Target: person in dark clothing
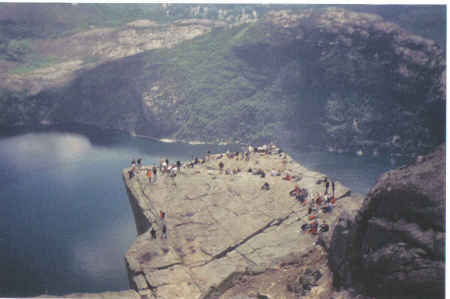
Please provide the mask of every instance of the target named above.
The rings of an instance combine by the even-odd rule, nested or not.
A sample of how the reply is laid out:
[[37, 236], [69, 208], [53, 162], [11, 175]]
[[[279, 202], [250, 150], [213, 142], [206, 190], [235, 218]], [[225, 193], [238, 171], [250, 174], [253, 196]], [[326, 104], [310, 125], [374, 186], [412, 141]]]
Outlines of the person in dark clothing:
[[325, 232], [329, 231], [329, 225], [324, 221], [320, 226], [320, 232]]
[[333, 180], [331, 184], [332, 188], [332, 197], [335, 197], [335, 183]]
[[330, 184], [327, 178], [325, 178], [325, 194], [324, 192], [325, 195], [328, 194], [328, 191]]
[[161, 222], [162, 228], [162, 233], [161, 237], [162, 239], [166, 239], [167, 237], [167, 229], [166, 224], [164, 219], [163, 218]]
[[167, 157], [165, 161], [167, 166], [169, 166], [169, 159]]
[[224, 167], [224, 163], [222, 161], [220, 162], [219, 163], [219, 167], [221, 172], [222, 172]]
[[150, 230], [151, 236], [152, 239], [156, 239], [156, 232], [154, 228], [152, 226], [151, 232]]
[[128, 170], [129, 178], [130, 179], [132, 179], [134, 177], [134, 173], [133, 169], [129, 171]]

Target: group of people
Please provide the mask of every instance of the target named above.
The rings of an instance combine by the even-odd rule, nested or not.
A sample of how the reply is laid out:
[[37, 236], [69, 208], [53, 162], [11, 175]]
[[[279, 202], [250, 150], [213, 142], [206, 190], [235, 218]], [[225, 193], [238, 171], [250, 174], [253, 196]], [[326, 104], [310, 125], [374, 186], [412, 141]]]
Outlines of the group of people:
[[[162, 211], [160, 211], [160, 215], [161, 231], [161, 239], [167, 239], [167, 232], [166, 217], [166, 213]], [[151, 225], [150, 236], [151, 234], [151, 239], [155, 239], [157, 238], [156, 234], [156, 230], [155, 230], [153, 225]]]
[[[325, 219], [319, 227], [318, 218], [318, 213], [320, 210], [324, 214], [332, 212], [333, 207], [336, 202], [335, 191], [335, 182], [333, 181], [330, 182], [326, 176], [324, 179], [318, 181], [317, 183], [320, 184], [325, 183], [325, 188], [323, 196], [318, 193], [312, 198], [309, 204], [308, 211], [308, 220], [313, 222], [303, 224], [301, 228], [303, 232], [308, 232], [314, 234], [321, 232], [325, 232], [329, 230], [329, 225], [327, 225]], [[329, 191], [330, 184], [332, 187], [332, 192], [330, 195]], [[298, 189], [296, 188], [294, 193], [299, 193]]]
[[[166, 174], [171, 177], [181, 174], [181, 167], [193, 168], [198, 164], [202, 164], [213, 159], [220, 160], [218, 164], [221, 173], [236, 175], [242, 171], [239, 167], [231, 170], [225, 168], [224, 158], [249, 161], [250, 157], [252, 153], [273, 154], [278, 154], [282, 155], [282, 150], [271, 144], [257, 147], [248, 146], [248, 151], [236, 152], [227, 151], [226, 154], [211, 155], [210, 150], [202, 160], [197, 157], [192, 157], [192, 161], [183, 164], [179, 161], [171, 165], [168, 158], [160, 159], [159, 172], [162, 174]], [[325, 188], [323, 196], [316, 194], [310, 201], [308, 209], [308, 218], [311, 223], [306, 223], [301, 226], [302, 231], [311, 233], [315, 235], [321, 232], [325, 232], [329, 230], [329, 226], [325, 220], [319, 225], [317, 212], [330, 213], [336, 201], [335, 194], [335, 183], [326, 177], [316, 182], [320, 184], [324, 183]], [[291, 181], [299, 181], [302, 177], [292, 176], [287, 171], [283, 177], [281, 173], [286, 170], [287, 158], [285, 154], [282, 159], [282, 165], [281, 170], [272, 169], [271, 176], [280, 176], [282, 180]], [[289, 191], [289, 195], [294, 198], [305, 206], [308, 196], [308, 192], [306, 188], [301, 188], [296, 184], [293, 190]], [[131, 163], [131, 168], [129, 171], [129, 179], [133, 178], [137, 171], [142, 170], [142, 158], [137, 160], [133, 159]], [[146, 168], [146, 176], [148, 177], [149, 183], [156, 182], [158, 171], [158, 167], [152, 164], [151, 168]], [[161, 235], [162, 240], [167, 238], [167, 228], [164, 212], [160, 211]], [[247, 172], [265, 178], [266, 173], [262, 168], [256, 169], [249, 168]], [[270, 190], [270, 186], [268, 182], [264, 182], [260, 190]], [[152, 225], [150, 232], [152, 239], [156, 239], [156, 231]], [[330, 191], [331, 186], [331, 195]]]
[[129, 179], [131, 179], [137, 174], [141, 171], [145, 171], [145, 175], [146, 175], [150, 183], [156, 182], [158, 172], [161, 174], [166, 174], [170, 177], [174, 177], [179, 174], [181, 174], [182, 163], [178, 160], [175, 164], [170, 164], [168, 158], [161, 158], [159, 162], [159, 167], [153, 165], [149, 168], [142, 168], [142, 159], [140, 158], [136, 160], [134, 158], [131, 162], [131, 167], [129, 171], [128, 170]]

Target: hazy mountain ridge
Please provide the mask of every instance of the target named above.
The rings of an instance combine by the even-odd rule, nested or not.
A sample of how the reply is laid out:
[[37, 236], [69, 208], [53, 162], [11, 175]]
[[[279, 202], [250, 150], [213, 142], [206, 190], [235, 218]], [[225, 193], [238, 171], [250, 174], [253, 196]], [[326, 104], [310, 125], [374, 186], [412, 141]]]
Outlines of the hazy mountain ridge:
[[[212, 141], [229, 140], [260, 142], [271, 140], [339, 151], [362, 151], [370, 154], [385, 151], [408, 154], [425, 151], [442, 141], [444, 112], [444, 61], [442, 51], [432, 41], [413, 35], [375, 15], [351, 12], [340, 9], [304, 9], [294, 12], [273, 12], [257, 17], [249, 23], [231, 26], [228, 22], [196, 19], [164, 25], [148, 22], [144, 29], [133, 27], [133, 23], [114, 29], [95, 29], [65, 38], [66, 49], [76, 48], [75, 36], [86, 37], [80, 45], [86, 46], [90, 31], [102, 51], [92, 52], [92, 47], [84, 47], [93, 59], [71, 64], [74, 69], [64, 81], [31, 97], [22, 96], [23, 104], [10, 108], [12, 116], [3, 124], [32, 121], [74, 121], [121, 129], [151, 136]], [[179, 31], [179, 42], [193, 38], [179, 29], [185, 26], [200, 28], [196, 39], [178, 45], [157, 41], [160, 48], [173, 48], [150, 51], [142, 43], [147, 34], [154, 34], [156, 26], [162, 36], [169, 27]], [[212, 10], [189, 8], [192, 16], [201, 17], [210, 14]], [[122, 36], [108, 47], [112, 39], [106, 36], [103, 43], [98, 41], [98, 34]], [[27, 114], [28, 103], [37, 103], [29, 106], [36, 107], [38, 113]], [[122, 51], [111, 52], [118, 46], [117, 42], [126, 44]], [[168, 6], [167, 13], [179, 8]]]

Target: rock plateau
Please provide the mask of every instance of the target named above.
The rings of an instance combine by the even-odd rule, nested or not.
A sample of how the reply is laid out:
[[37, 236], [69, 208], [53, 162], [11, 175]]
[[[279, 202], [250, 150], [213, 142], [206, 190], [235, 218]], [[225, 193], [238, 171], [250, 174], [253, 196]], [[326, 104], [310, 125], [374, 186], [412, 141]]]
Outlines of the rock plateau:
[[[182, 169], [182, 174], [175, 177], [158, 175], [156, 181], [150, 184], [143, 171], [130, 180], [127, 169], [122, 172], [135, 218], [138, 234], [137, 240], [130, 248], [125, 257], [131, 287], [147, 298], [233, 298], [237, 295], [255, 296], [267, 296], [262, 298], [296, 298], [300, 294], [315, 298], [330, 298], [332, 292], [332, 275], [327, 266], [327, 252], [337, 216], [344, 211], [355, 213], [361, 206], [363, 198], [357, 195], [350, 196], [350, 190], [336, 181], [336, 203], [331, 213], [317, 213], [321, 224], [324, 219], [330, 226], [330, 231], [315, 235], [302, 232], [301, 225], [308, 222], [308, 208], [310, 200], [318, 193], [323, 194], [325, 190], [324, 183], [316, 183], [324, 178], [323, 174], [308, 170], [284, 154], [272, 154], [252, 153], [250, 161], [226, 158], [216, 159], [219, 155], [213, 155], [205, 163]], [[303, 205], [288, 193], [297, 185], [308, 190], [308, 204]], [[286, 160], [286, 172], [296, 177], [290, 181], [284, 180], [279, 176], [270, 176], [271, 169], [283, 169]], [[160, 211], [165, 211], [168, 234], [167, 239], [161, 239]], [[224, 174], [238, 167], [242, 170], [238, 175]], [[157, 239], [151, 239], [150, 227], [156, 228]], [[267, 174], [264, 178], [254, 173], [259, 168]], [[261, 190], [264, 181], [269, 184], [270, 190]], [[221, 173], [218, 164], [222, 160], [225, 169]], [[250, 167], [253, 173], [248, 173]]]

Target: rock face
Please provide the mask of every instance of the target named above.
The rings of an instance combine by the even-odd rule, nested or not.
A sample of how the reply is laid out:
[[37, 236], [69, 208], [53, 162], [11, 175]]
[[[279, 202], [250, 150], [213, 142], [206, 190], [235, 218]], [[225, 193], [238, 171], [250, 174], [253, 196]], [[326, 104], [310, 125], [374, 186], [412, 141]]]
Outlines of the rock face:
[[388, 172], [382, 176], [366, 198], [362, 209], [354, 213], [347, 213], [340, 216], [332, 238], [329, 257], [330, 268], [334, 273], [335, 286], [347, 288], [354, 287], [371, 296], [393, 298], [444, 298], [444, 280], [445, 266], [444, 262], [445, 216], [445, 148], [443, 144], [433, 153], [420, 159], [413, 165]]
[[[158, 174], [156, 182], [149, 183], [143, 171], [130, 179], [126, 170], [122, 173], [136, 220], [138, 237], [125, 256], [129, 274], [130, 286], [141, 294], [153, 298], [233, 298], [237, 295], [264, 296], [271, 298], [297, 298], [298, 294], [309, 295], [315, 298], [329, 298], [332, 292], [331, 274], [328, 269], [326, 256], [337, 215], [344, 211], [357, 211], [362, 205], [362, 196], [349, 196], [351, 191], [336, 181], [336, 203], [331, 213], [317, 212], [321, 225], [324, 220], [330, 225], [330, 231], [315, 235], [302, 232], [301, 225], [308, 222], [308, 205], [316, 193], [324, 194], [325, 185], [316, 183], [325, 175], [310, 171], [283, 154], [270, 154], [252, 153], [249, 161], [212, 155], [205, 163], [182, 169], [182, 174], [175, 177]], [[303, 205], [288, 194], [296, 185], [309, 191], [307, 204]], [[286, 171], [295, 176], [294, 180], [289, 181], [270, 175], [271, 169], [282, 169], [284, 164], [286, 160]], [[160, 211], [166, 212], [168, 239], [161, 239]], [[238, 167], [243, 170], [235, 175], [225, 173]], [[263, 177], [253, 174], [259, 168], [267, 174]], [[151, 239], [150, 227], [155, 228], [157, 239]], [[270, 190], [262, 190], [261, 187], [267, 181]], [[219, 162], [225, 163], [223, 173], [218, 167]], [[247, 172], [252, 167], [253, 173]]]

